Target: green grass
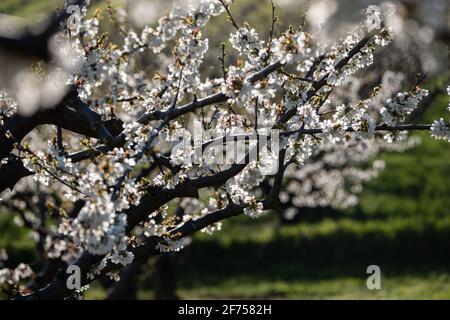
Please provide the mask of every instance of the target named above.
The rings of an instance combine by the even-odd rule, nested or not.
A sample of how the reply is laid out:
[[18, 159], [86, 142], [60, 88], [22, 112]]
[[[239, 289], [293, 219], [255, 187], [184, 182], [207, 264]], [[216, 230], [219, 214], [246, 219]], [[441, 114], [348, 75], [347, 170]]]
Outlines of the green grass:
[[[245, 217], [229, 221], [224, 226], [224, 231], [213, 236], [199, 235], [195, 237], [193, 243], [182, 252], [180, 260], [181, 267], [178, 273], [179, 287], [178, 294], [180, 298], [202, 299], [209, 298], [215, 299], [226, 298], [267, 299], [450, 299], [450, 275], [448, 271], [450, 243], [450, 219], [436, 220], [421, 220], [408, 218], [376, 221], [326, 220], [319, 223], [276, 227], [276, 221], [268, 216], [251, 227]], [[366, 267], [372, 264], [380, 265], [382, 273], [382, 291], [371, 291], [366, 288]], [[143, 299], [153, 298], [154, 280], [149, 269], [141, 278], [139, 297]], [[100, 298], [104, 296], [104, 292], [95, 287], [87, 298]]]
[[[224, 280], [213, 285], [205, 285], [192, 288], [181, 288], [178, 292], [180, 298], [185, 299], [450, 299], [450, 273], [432, 273], [426, 275], [382, 276], [381, 290], [369, 290], [366, 286], [365, 274], [360, 277], [342, 277], [317, 280], [297, 280], [293, 281], [277, 280], [261, 280], [250, 277], [236, 277]], [[95, 286], [87, 291], [86, 299], [101, 299], [105, 298], [105, 292], [99, 286]], [[141, 290], [138, 294], [138, 299], [153, 299], [153, 290]]]
[[21, 17], [34, 21], [41, 19], [47, 15], [52, 10], [56, 8], [61, 8], [64, 4], [64, 0], [47, 0], [43, 1], [33, 0], [2, 0], [0, 3], [0, 13], [4, 13]]
[[[209, 287], [199, 287], [189, 291], [181, 289], [180, 293], [181, 297], [194, 299], [211, 298], [236, 298], [269, 299], [281, 298], [286, 299], [450, 299], [450, 276], [446, 274], [434, 274], [427, 276], [412, 276], [386, 277], [382, 278], [382, 290], [369, 290], [366, 286], [366, 281], [364, 277], [359, 278], [345, 277], [320, 280], [308, 280], [286, 281], [281, 280], [271, 281], [255, 281], [250, 278], [233, 278]], [[141, 298], [150, 298], [143, 293]]]
[[16, 265], [21, 262], [29, 263], [34, 260], [35, 256], [34, 251], [36, 247], [34, 242], [30, 239], [28, 230], [17, 225], [13, 220], [13, 214], [4, 212], [0, 212], [0, 248], [5, 248], [10, 256], [8, 263], [12, 265]]

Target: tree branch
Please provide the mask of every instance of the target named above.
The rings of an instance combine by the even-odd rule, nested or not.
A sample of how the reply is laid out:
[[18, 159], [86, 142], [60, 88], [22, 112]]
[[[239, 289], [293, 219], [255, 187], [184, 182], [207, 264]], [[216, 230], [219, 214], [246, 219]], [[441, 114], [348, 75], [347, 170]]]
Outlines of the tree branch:
[[[61, 24], [68, 18], [69, 14], [66, 10], [62, 9], [55, 13], [45, 22], [46, 26], [44, 30], [38, 34], [32, 31], [33, 28], [28, 27], [18, 37], [0, 36], [0, 49], [5, 52], [16, 55], [33, 58], [42, 59], [48, 63], [52, 58], [48, 43], [52, 35], [59, 31]], [[74, 0], [69, 1], [69, 5], [76, 5], [80, 6], [84, 4], [86, 0]]]

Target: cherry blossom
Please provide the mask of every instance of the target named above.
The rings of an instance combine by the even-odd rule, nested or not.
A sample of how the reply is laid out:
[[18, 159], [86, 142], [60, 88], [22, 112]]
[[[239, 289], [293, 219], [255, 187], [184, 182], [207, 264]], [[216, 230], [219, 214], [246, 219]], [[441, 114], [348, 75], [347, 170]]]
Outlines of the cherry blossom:
[[[51, 276], [43, 286], [33, 289], [25, 298], [64, 298], [87, 290], [91, 282], [105, 276], [117, 282], [122, 282], [124, 270], [163, 252], [178, 252], [190, 243], [195, 232], [226, 232], [223, 220], [242, 214], [254, 219], [281, 208], [285, 216], [294, 216], [300, 208], [322, 206], [346, 208], [356, 205], [364, 184], [377, 176], [385, 166], [376, 156], [383, 152], [402, 152], [415, 146], [419, 141], [408, 133], [415, 130], [430, 130], [433, 138], [450, 141], [450, 123], [442, 117], [431, 124], [415, 124], [412, 115], [434, 95], [422, 87], [425, 77], [407, 74], [404, 70], [391, 70], [380, 62], [392, 67], [396, 54], [389, 46], [395, 44], [395, 31], [389, 23], [396, 11], [372, 5], [362, 12], [362, 22], [348, 29], [332, 42], [325, 42], [307, 30], [291, 27], [266, 37], [249, 24], [235, 21], [232, 15], [232, 1], [206, 0], [176, 2], [160, 19], [140, 28], [133, 27], [125, 10], [109, 8], [109, 13], [121, 38], [119, 43], [102, 32], [103, 13], [88, 14], [89, 1], [68, 1], [82, 7], [80, 20], [73, 30], [61, 26], [65, 13], [56, 18], [48, 43], [52, 49], [26, 48], [41, 60], [42, 68], [21, 76], [12, 86], [0, 81], [0, 110], [1, 206], [22, 214], [17, 220], [30, 231], [45, 262], [58, 264], [56, 270], [64, 271], [60, 265], [75, 264], [83, 271], [83, 287], [75, 292], [66, 287], [64, 277]], [[217, 66], [205, 66], [213, 41], [207, 38], [205, 28], [212, 18], [226, 13], [235, 29], [221, 46], [222, 55]], [[0, 285], [15, 286], [34, 275], [29, 265], [20, 264], [14, 269], [0, 269]], [[227, 50], [232, 51], [238, 60], [225, 59]], [[46, 219], [52, 222], [52, 228], [46, 228]], [[0, 262], [8, 257], [0, 251]], [[43, 85], [35, 79], [40, 73]]]

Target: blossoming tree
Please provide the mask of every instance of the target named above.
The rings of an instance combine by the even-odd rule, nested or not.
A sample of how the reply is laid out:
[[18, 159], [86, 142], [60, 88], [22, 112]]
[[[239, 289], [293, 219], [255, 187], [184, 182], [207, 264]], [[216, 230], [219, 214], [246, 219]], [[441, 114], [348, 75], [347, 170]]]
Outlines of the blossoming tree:
[[[368, 168], [367, 163], [382, 150], [399, 151], [415, 143], [407, 137], [412, 130], [428, 130], [434, 138], [450, 140], [450, 125], [442, 118], [431, 124], [418, 124], [409, 121], [430, 92], [421, 88], [422, 76], [406, 91], [402, 91], [395, 74], [382, 75], [382, 86], [372, 86], [365, 97], [351, 98], [350, 80], [363, 76], [373, 63], [375, 53], [387, 49], [393, 34], [383, 20], [382, 9], [371, 5], [363, 14], [363, 21], [333, 44], [322, 44], [306, 31], [290, 28], [279, 34], [275, 30], [276, 19], [274, 6], [271, 32], [265, 40], [249, 25], [233, 19], [231, 1], [199, 0], [176, 6], [153, 27], [147, 26], [140, 32], [130, 27], [124, 14], [118, 15], [112, 7], [108, 9], [123, 41], [116, 45], [100, 30], [101, 11], [87, 16], [88, 1], [69, 1], [65, 10], [56, 13], [39, 33], [26, 29], [0, 37], [1, 61], [0, 176], [1, 206], [21, 215], [21, 223], [33, 230], [39, 254], [45, 264], [40, 271], [23, 264], [14, 269], [0, 269], [0, 287], [10, 297], [29, 299], [67, 298], [84, 291], [93, 280], [103, 281], [114, 291], [152, 256], [165, 252], [181, 250], [196, 231], [211, 233], [221, 229], [221, 221], [242, 214], [256, 219], [267, 211], [318, 205], [352, 206], [363, 182], [374, 177], [382, 167], [378, 161]], [[212, 17], [226, 14], [235, 30], [221, 48], [217, 77], [206, 77], [200, 73], [209, 42], [202, 35], [202, 30]], [[71, 287], [69, 270], [81, 270], [81, 287]], [[235, 64], [225, 58], [228, 44], [240, 55]], [[0, 260], [8, 255], [2, 250]]]

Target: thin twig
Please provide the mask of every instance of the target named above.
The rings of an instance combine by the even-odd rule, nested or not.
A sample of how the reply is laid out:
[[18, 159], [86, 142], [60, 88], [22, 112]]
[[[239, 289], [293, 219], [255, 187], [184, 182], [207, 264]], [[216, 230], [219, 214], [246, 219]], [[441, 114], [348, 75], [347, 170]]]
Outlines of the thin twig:
[[229, 5], [224, 2], [224, 0], [219, 0], [227, 12], [228, 16], [228, 17], [230, 21], [237, 30], [239, 30], [239, 27], [232, 15], [229, 9]]

